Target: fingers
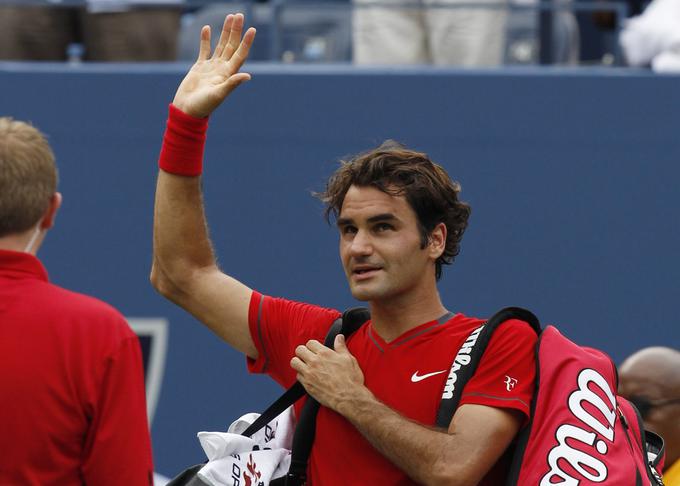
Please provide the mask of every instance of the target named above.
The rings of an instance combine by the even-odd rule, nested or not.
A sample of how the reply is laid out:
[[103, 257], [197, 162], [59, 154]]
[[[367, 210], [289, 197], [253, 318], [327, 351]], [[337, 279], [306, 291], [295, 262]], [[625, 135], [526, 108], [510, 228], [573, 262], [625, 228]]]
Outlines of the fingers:
[[293, 369], [298, 372], [299, 376], [301, 376], [306, 366], [304, 362], [299, 358], [294, 356], [291, 360], [290, 364]]
[[309, 340], [306, 345], [300, 345], [296, 347], [295, 352], [296, 356], [292, 358], [291, 365], [296, 371], [301, 372], [305, 370], [311, 363], [316, 358], [320, 355], [330, 350], [317, 340]]
[[346, 348], [345, 336], [341, 334], [339, 334], [335, 337], [334, 346], [334, 350], [339, 353], [349, 352], [348, 351], [347, 346]]
[[304, 363], [308, 363], [315, 357], [315, 353], [303, 345], [296, 346], [295, 353], [296, 357], [303, 361]]
[[[249, 28], [242, 40], [242, 35], [244, 24], [244, 15], [241, 13], [227, 15], [223, 24], [219, 39], [212, 56], [213, 59], [220, 59], [228, 61], [233, 57], [235, 53], [239, 53], [239, 62], [236, 63], [236, 69], [240, 68], [247, 58], [251, 46], [255, 35], [255, 28]], [[208, 59], [210, 52], [210, 34], [208, 27], [207, 50], [205, 48], [204, 37], [202, 32], [199, 60], [203, 60]]]
[[217, 58], [221, 56], [228, 41], [233, 23], [234, 15], [230, 14], [225, 17], [225, 18], [219, 40], [217, 45], [213, 54], [213, 58]]
[[200, 61], [208, 59], [210, 52], [211, 44], [210, 40], [211, 38], [211, 33], [209, 25], [204, 25], [201, 30], [200, 39], [199, 52], [197, 60]]
[[231, 76], [225, 81], [216, 87], [220, 90], [218, 95], [223, 99], [227, 97], [231, 92], [244, 82], [249, 81], [251, 78], [250, 74], [246, 73], [238, 73]]
[[236, 74], [231, 76], [228, 82], [232, 88], [232, 89], [236, 87], [242, 83], [250, 80], [252, 76], [248, 73], [238, 73]]
[[249, 52], [256, 34], [256, 29], [251, 27], [247, 30], [236, 51], [231, 58], [231, 60], [234, 64], [234, 70], [238, 71], [247, 59], [249, 54]]
[[309, 340], [306, 344], [307, 349], [311, 350], [312, 352], [316, 354], [320, 354], [328, 350], [328, 349], [325, 345], [320, 342], [316, 340]]
[[230, 59], [239, 45], [240, 42], [244, 24], [244, 17], [242, 13], [238, 13], [233, 16], [233, 21], [226, 44], [226, 48], [221, 53], [221, 57], [226, 60]]

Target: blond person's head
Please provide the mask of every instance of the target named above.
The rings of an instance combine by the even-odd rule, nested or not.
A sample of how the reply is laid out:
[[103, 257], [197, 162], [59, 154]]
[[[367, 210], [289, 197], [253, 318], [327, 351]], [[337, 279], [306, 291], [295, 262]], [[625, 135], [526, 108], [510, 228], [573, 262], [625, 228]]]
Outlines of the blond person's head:
[[0, 117], [0, 237], [26, 232], [38, 223], [45, 214], [56, 191], [58, 178], [54, 155], [44, 135], [32, 125], [6, 117]]

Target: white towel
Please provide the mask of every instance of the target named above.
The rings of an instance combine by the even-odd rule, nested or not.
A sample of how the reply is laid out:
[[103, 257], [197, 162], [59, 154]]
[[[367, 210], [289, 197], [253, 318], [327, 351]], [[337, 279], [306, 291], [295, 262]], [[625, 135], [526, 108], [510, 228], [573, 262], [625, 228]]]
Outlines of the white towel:
[[242, 484], [246, 486], [267, 486], [271, 480], [286, 475], [290, 465], [290, 451], [295, 426], [292, 406], [284, 412], [250, 437], [239, 435], [260, 416], [255, 413], [246, 414], [230, 425], [227, 432], [198, 432], [198, 438], [209, 462], [198, 472], [198, 476], [210, 486], [224, 486], [236, 484]]

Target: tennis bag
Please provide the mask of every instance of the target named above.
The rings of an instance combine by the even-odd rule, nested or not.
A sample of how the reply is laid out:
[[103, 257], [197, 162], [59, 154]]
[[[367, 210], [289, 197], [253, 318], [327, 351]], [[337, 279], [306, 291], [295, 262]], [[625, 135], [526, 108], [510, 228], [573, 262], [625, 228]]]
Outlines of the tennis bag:
[[[536, 350], [536, 391], [532, 401], [530, 423], [520, 432], [506, 486], [548, 486], [552, 485], [575, 486], [605, 485], [628, 486], [663, 486], [660, 474], [663, 467], [664, 451], [663, 440], [658, 435], [645, 431], [638, 410], [626, 399], [616, 394], [618, 379], [616, 368], [611, 359], [602, 351], [577, 345], [565, 337], [553, 325], [541, 330], [539, 320], [528, 310], [512, 307], [503, 309], [490, 318], [480, 330], [475, 330], [465, 343], [454, 360], [449, 377], [456, 376], [455, 380], [465, 383], [474, 373], [494, 331], [510, 318], [527, 322], [539, 334]], [[463, 386], [454, 388], [454, 393], [444, 391], [437, 419], [438, 426], [447, 428], [463, 392]], [[461, 354], [470, 356], [470, 361], [457, 359]]]

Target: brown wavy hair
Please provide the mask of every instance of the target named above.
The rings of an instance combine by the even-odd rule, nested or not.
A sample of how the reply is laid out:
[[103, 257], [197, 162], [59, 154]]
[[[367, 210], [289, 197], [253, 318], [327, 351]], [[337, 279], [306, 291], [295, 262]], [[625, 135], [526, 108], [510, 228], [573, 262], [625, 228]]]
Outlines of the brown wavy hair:
[[23, 232], [35, 225], [44, 214], [57, 187], [57, 172], [54, 155], [45, 137], [38, 129], [27, 123], [15, 120], [9, 117], [1, 117], [0, 122], [0, 236]]
[[451, 264], [460, 251], [460, 243], [471, 212], [470, 205], [459, 200], [460, 184], [452, 180], [443, 168], [431, 160], [427, 154], [409, 149], [397, 142], [388, 140], [376, 148], [359, 154], [347, 160], [342, 160], [340, 168], [329, 178], [325, 191], [314, 194], [326, 204], [325, 217], [329, 225], [332, 218], [336, 219], [340, 213], [345, 196], [351, 186], [371, 186], [393, 196], [404, 196], [416, 214], [421, 238], [421, 248], [425, 248], [428, 244], [431, 233], [439, 223], [444, 223], [447, 229], [446, 245], [443, 254], [435, 261], [437, 281], [442, 275], [442, 265]]

